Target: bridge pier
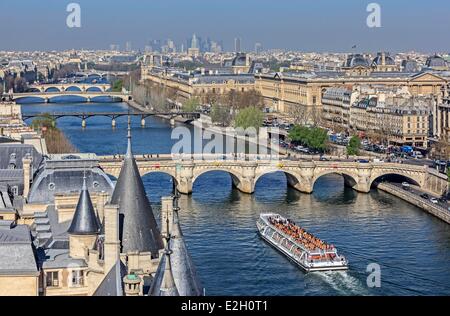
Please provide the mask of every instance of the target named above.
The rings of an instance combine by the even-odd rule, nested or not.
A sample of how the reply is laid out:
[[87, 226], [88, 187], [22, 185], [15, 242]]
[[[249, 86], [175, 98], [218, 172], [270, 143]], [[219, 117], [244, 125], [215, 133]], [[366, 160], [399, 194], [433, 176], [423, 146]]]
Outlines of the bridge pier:
[[81, 126], [82, 124], [82, 128], [86, 128], [86, 121], [83, 117], [82, 122]]
[[171, 117], [170, 122], [171, 127], [174, 127], [175, 125], [175, 120], [176, 119], [172, 118]]
[[311, 194], [313, 191], [312, 179], [310, 178], [303, 177], [300, 179], [288, 173], [285, 173], [287, 181], [288, 186], [289, 186], [302, 193], [309, 194]]
[[141, 121], [141, 127], [145, 127], [146, 123], [145, 118], [142, 118]]
[[116, 126], [116, 120], [113, 118], [111, 122], [112, 128], [115, 128]]
[[178, 192], [185, 195], [189, 195], [192, 194], [193, 188], [193, 184], [192, 179], [184, 177], [181, 178], [177, 180], [178, 184], [177, 186]]

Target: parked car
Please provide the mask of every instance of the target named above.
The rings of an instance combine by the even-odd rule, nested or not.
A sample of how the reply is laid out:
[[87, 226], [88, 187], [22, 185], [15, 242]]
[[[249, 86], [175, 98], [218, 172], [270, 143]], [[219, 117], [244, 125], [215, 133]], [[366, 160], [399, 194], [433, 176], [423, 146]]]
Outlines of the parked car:
[[358, 160], [357, 161], [357, 162], [362, 163], [369, 163], [369, 160], [364, 159], [360, 159]]
[[423, 193], [419, 196], [422, 198], [426, 200], [430, 200], [428, 199], [430, 198], [428, 194], [424, 193]]
[[437, 199], [433, 197], [429, 200], [434, 204], [438, 204], [439, 203], [438, 199]]
[[402, 184], [402, 188], [405, 190], [409, 190], [410, 188], [410, 184], [407, 182], [403, 182]]
[[443, 203], [447, 203], [447, 199], [444, 197], [442, 197], [438, 199], [439, 201], [439, 202]]

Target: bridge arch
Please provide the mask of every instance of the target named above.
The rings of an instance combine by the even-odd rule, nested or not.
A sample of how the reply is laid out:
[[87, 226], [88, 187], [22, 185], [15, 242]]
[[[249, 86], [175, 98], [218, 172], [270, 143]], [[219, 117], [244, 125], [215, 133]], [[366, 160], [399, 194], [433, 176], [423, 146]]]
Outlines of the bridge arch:
[[15, 98], [14, 101], [19, 104], [36, 103], [44, 103], [46, 99], [42, 97], [36, 96], [25, 96], [23, 97]]
[[45, 88], [44, 92], [61, 92], [61, 91], [58, 87], [53, 86]]
[[158, 173], [165, 174], [171, 176], [176, 182], [179, 180], [177, 180], [175, 172], [171, 170], [163, 168], [156, 167], [153, 169], [145, 170], [141, 171], [141, 177], [144, 177], [151, 174]]
[[263, 177], [270, 174], [280, 173], [284, 174], [288, 186], [290, 186], [300, 191], [304, 191], [303, 185], [305, 184], [300, 174], [291, 170], [287, 169], [275, 168], [271, 168], [262, 171], [256, 174], [254, 182], [254, 186], [256, 189], [256, 185], [259, 180]]
[[324, 176], [332, 174], [335, 174], [343, 176], [345, 185], [349, 187], [354, 188], [357, 186], [358, 182], [358, 174], [345, 170], [333, 169], [329, 169], [331, 170], [325, 170], [318, 173], [313, 176], [311, 183], [311, 192], [313, 191], [315, 183], [316, 183], [318, 179]]
[[83, 90], [78, 86], [70, 85], [72, 86], [67, 86], [69, 87], [65, 88], [65, 91], [72, 92], [80, 92]]
[[87, 102], [88, 98], [86, 96], [74, 93], [75, 94], [59, 95], [51, 97], [48, 97], [48, 102], [51, 103], [72, 103]]
[[203, 168], [199, 170], [194, 169], [192, 181], [192, 186], [198, 178], [207, 173], [214, 172], [224, 172], [229, 174], [231, 178], [233, 186], [239, 189], [242, 189], [242, 175], [240, 174], [236, 171], [229, 168], [213, 167], [215, 168]]
[[409, 173], [403, 172], [387, 171], [389, 172], [381, 173], [377, 174], [373, 176], [370, 182], [370, 187], [374, 187], [377, 183], [385, 181], [393, 182], [398, 183], [407, 182], [413, 185], [420, 187], [422, 187], [422, 184], [420, 180], [416, 178], [418, 177], [414, 175]]
[[92, 87], [88, 87], [86, 90], [86, 92], [103, 92], [103, 91], [100, 87], [96, 86], [90, 86]]

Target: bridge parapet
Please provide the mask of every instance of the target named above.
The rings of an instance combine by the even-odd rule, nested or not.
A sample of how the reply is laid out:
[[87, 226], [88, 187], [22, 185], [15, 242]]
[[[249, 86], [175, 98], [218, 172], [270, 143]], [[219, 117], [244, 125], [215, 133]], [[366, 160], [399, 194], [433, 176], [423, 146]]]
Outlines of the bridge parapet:
[[[447, 180], [430, 172], [427, 167], [406, 164], [386, 163], [365, 163], [353, 162], [325, 161], [265, 160], [246, 161], [237, 159], [231, 160], [202, 160], [198, 159], [184, 160], [174, 160], [171, 155], [160, 155], [157, 159], [136, 156], [137, 164], [142, 176], [149, 173], [158, 172], [169, 174], [177, 184], [180, 192], [186, 194], [192, 193], [193, 184], [201, 175], [211, 171], [223, 171], [230, 174], [234, 185], [241, 191], [250, 194], [254, 192], [256, 183], [265, 174], [276, 172], [282, 172], [286, 175], [288, 184], [298, 190], [305, 193], [312, 193], [317, 180], [323, 176], [334, 173], [342, 175], [346, 184], [359, 192], [369, 193], [373, 183], [384, 176], [393, 174], [403, 176], [417, 182], [422, 187], [426, 187], [430, 182], [439, 192], [446, 188]], [[99, 157], [99, 163], [106, 172], [117, 177], [123, 160], [118, 156]]]

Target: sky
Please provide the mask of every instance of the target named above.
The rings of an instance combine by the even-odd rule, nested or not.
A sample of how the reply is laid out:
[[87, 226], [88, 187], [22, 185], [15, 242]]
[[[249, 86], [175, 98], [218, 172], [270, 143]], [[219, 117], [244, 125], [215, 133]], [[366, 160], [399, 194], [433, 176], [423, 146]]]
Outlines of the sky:
[[[124, 49], [126, 40], [131, 42], [133, 49], [143, 49], [150, 39], [171, 39], [178, 43], [184, 43], [194, 33], [204, 38], [209, 37], [214, 40], [222, 40], [226, 50], [233, 50], [234, 37], [241, 37], [243, 50], [253, 50], [255, 42], [261, 42], [265, 48], [277, 48], [306, 51], [349, 52], [355, 44], [359, 51], [379, 51], [384, 50], [393, 52], [414, 50], [425, 52], [450, 52], [450, 0], [381, 0], [375, 1], [353, 0], [121, 0], [0, 0], [2, 23], [0, 30], [0, 50], [46, 50], [85, 49], [108, 49], [111, 44], [118, 44]], [[65, 8], [72, 2], [78, 3], [81, 8], [81, 28], [69, 28], [66, 24], [68, 13]], [[376, 1], [381, 9], [381, 28], [368, 28], [366, 21], [368, 16], [367, 5]]]

